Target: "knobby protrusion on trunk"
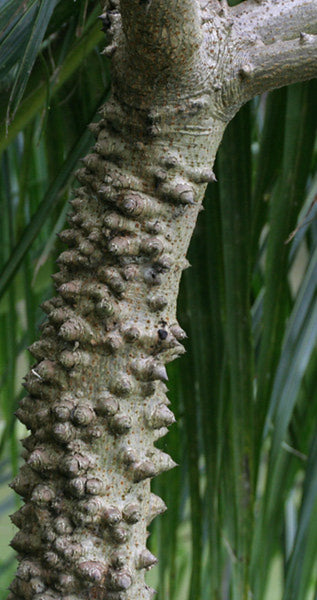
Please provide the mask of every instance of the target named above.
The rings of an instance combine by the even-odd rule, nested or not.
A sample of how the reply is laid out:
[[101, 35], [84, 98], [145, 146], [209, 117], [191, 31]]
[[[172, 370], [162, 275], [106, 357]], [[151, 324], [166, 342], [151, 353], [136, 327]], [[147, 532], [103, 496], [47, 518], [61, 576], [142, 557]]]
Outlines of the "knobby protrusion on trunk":
[[[53, 276], [58, 294], [41, 305], [48, 318], [42, 326], [42, 337], [29, 348], [36, 361], [24, 382], [28, 395], [21, 402], [16, 414], [31, 432], [23, 442], [25, 463], [11, 485], [26, 503], [11, 519], [20, 530], [11, 542], [18, 555], [19, 567], [11, 588], [9, 600], [149, 600], [155, 592], [144, 583], [144, 574], [157, 560], [146, 547], [147, 525], [167, 508], [162, 500], [150, 492], [150, 479], [176, 465], [172, 459], [153, 445], [175, 420], [166, 395], [167, 363], [185, 352], [181, 343], [186, 336], [176, 319], [176, 299], [182, 270], [188, 267], [185, 256], [207, 182], [216, 181], [211, 167], [226, 124], [256, 84], [247, 84], [258, 72], [257, 59], [264, 53], [261, 47], [254, 59], [255, 71], [245, 55], [254, 42], [251, 34], [243, 41], [235, 32], [229, 7], [212, 0], [202, 6], [197, 0], [142, 2], [121, 0], [123, 31], [118, 1], [110, 0], [101, 20], [109, 39], [105, 54], [113, 56], [114, 80], [112, 96], [101, 110], [101, 121], [91, 127], [97, 142], [76, 175], [81, 185], [75, 191], [68, 228], [59, 237], [68, 247], [58, 258], [60, 271]], [[147, 73], [148, 63], [154, 67], [158, 55], [158, 73]], [[155, 15], [164, 16], [165, 30], [154, 20]], [[149, 52], [143, 64], [139, 54], [141, 48]], [[254, 18], [256, 3], [246, 2]], [[237, 32], [245, 15], [237, 13]], [[218, 58], [227, 44], [224, 65]], [[301, 36], [302, 48], [312, 44]], [[242, 47], [243, 63], [236, 50]], [[139, 71], [130, 70], [139, 61]], [[179, 17], [176, 29], [173, 21]]]

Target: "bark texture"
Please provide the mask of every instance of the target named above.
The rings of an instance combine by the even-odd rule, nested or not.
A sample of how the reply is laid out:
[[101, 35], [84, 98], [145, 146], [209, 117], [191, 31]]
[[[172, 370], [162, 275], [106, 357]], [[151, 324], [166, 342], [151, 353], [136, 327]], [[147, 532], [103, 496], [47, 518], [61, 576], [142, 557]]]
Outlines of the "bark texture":
[[247, 85], [241, 74], [241, 55], [236, 56], [237, 48], [249, 48], [254, 41], [233, 28], [233, 17], [225, 3], [178, 2], [121, 0], [121, 8], [112, 0], [101, 17], [109, 38], [105, 53], [113, 57], [113, 88], [111, 97], [101, 111], [101, 121], [92, 127], [97, 141], [77, 175], [81, 186], [77, 189], [68, 228], [59, 236], [69, 247], [59, 258], [60, 271], [54, 277], [58, 294], [42, 306], [49, 317], [42, 327], [42, 337], [30, 349], [37, 362], [26, 377], [27, 395], [18, 408], [18, 417], [32, 432], [23, 442], [25, 463], [11, 486], [25, 499], [25, 506], [11, 517], [19, 529], [12, 542], [21, 563], [11, 587], [10, 600], [148, 600], [154, 593], [144, 582], [144, 571], [157, 562], [146, 546], [146, 526], [166, 508], [163, 501], [150, 492], [150, 478], [174, 466], [173, 460], [154, 445], [174, 421], [166, 394], [166, 364], [184, 352], [181, 342], [185, 335], [176, 319], [177, 292], [182, 271], [187, 266], [185, 257], [207, 182], [214, 180], [212, 164], [226, 124], [245, 98]]

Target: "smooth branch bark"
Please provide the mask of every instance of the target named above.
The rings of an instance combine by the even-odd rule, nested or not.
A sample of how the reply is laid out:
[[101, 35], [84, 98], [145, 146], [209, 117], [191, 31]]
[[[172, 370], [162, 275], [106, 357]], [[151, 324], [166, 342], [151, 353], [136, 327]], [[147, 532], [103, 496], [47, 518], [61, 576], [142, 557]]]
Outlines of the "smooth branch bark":
[[243, 93], [248, 98], [268, 90], [295, 82], [309, 79], [317, 76], [317, 3], [313, 0], [281, 0], [277, 2], [273, 0], [247, 0], [231, 9], [236, 33], [242, 39], [246, 37], [251, 45], [245, 47], [245, 54], [240, 57], [240, 74], [245, 83]]
[[[225, 127], [242, 103], [254, 94], [316, 74], [316, 3], [301, 0], [256, 2], [248, 0], [235, 9], [218, 0], [109, 0], [101, 17], [109, 41], [104, 53], [112, 57], [113, 85], [111, 97], [101, 110], [102, 120], [93, 127], [97, 142], [78, 173], [81, 186], [76, 192], [68, 228], [60, 237], [70, 247], [59, 258], [60, 272], [55, 275], [57, 295], [42, 306], [49, 318], [42, 328], [42, 338], [30, 348], [37, 361], [25, 380], [29, 396], [23, 399], [17, 414], [32, 432], [24, 441], [26, 463], [12, 485], [25, 500], [25, 506], [11, 518], [20, 529], [11, 544], [19, 553], [20, 566], [11, 588], [10, 600], [148, 600], [154, 593], [144, 582], [144, 572], [157, 561], [146, 548], [146, 525], [165, 508], [164, 503], [150, 492], [150, 478], [175, 465], [171, 458], [154, 447], [155, 440], [165, 434], [174, 417], [167, 405], [165, 364], [182, 353], [183, 332], [176, 320], [177, 292], [182, 271], [186, 266], [186, 253], [207, 183], [214, 180], [212, 167]], [[241, 485], [241, 511], [253, 506], [249, 486]]]

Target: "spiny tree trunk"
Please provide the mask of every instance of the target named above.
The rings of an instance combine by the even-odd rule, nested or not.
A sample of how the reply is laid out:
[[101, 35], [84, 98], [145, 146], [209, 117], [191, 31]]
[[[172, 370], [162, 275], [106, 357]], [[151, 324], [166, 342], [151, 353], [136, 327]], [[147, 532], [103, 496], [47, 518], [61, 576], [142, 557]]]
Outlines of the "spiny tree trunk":
[[[150, 492], [150, 478], [174, 466], [172, 458], [155, 448], [155, 441], [166, 433], [174, 418], [167, 404], [165, 364], [184, 352], [181, 342], [185, 334], [176, 321], [177, 292], [182, 271], [186, 266], [186, 253], [207, 182], [215, 180], [211, 167], [225, 127], [242, 103], [258, 92], [316, 74], [316, 3], [307, 1], [282, 2], [248, 0], [232, 10], [224, 2], [188, 0], [121, 0], [120, 7], [111, 0], [101, 18], [110, 38], [105, 53], [113, 56], [113, 86], [111, 98], [101, 110], [102, 120], [92, 127], [97, 139], [93, 151], [84, 160], [85, 167], [77, 173], [81, 186], [76, 191], [69, 226], [60, 236], [69, 247], [59, 258], [60, 272], [54, 276], [58, 295], [42, 305], [49, 318], [42, 327], [42, 338], [30, 348], [37, 361], [26, 378], [27, 397], [22, 400], [17, 416], [32, 432], [23, 442], [25, 463], [12, 485], [26, 503], [12, 518], [20, 530], [11, 542], [19, 555], [20, 566], [11, 587], [10, 600], [78, 600], [90, 598], [109, 600], [149, 600], [154, 592], [144, 583], [144, 571], [157, 562], [146, 546], [146, 526], [166, 508], [163, 501]], [[241, 481], [241, 506], [251, 506], [252, 484]]]

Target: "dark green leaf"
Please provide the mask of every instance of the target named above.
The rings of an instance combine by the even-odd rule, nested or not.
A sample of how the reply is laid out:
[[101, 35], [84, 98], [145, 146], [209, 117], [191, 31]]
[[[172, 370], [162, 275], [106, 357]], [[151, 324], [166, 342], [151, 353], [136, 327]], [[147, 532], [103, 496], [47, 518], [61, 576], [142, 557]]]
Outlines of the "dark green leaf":
[[10, 70], [21, 57], [24, 52], [32, 29], [32, 25], [36, 14], [37, 6], [37, 0], [29, 2], [26, 10], [20, 2], [15, 2], [7, 8], [12, 8], [12, 14], [8, 14], [5, 10], [1, 16], [4, 20], [8, 19], [5, 23], [6, 27], [2, 31], [2, 35], [0, 41], [0, 76], [2, 79], [8, 74]]
[[37, 13], [32, 25], [32, 28], [24, 54], [18, 70], [10, 96], [8, 111], [8, 120], [14, 117], [15, 114], [24, 92], [34, 64], [46, 31], [47, 26], [56, 4], [57, 0], [40, 0], [40, 1]]

